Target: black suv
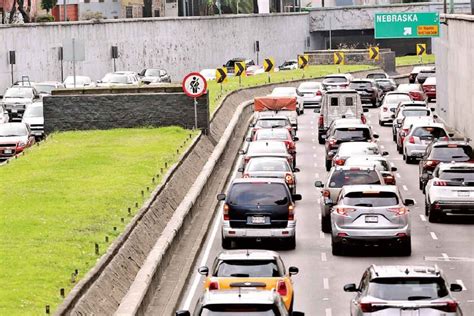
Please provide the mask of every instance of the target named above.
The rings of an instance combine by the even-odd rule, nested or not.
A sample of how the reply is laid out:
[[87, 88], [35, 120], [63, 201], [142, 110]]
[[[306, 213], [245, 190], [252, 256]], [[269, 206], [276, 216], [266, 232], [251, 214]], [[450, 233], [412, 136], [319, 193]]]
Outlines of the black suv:
[[382, 92], [380, 88], [373, 79], [358, 79], [351, 81], [348, 89], [353, 89], [357, 91], [361, 98], [362, 103], [371, 103], [375, 107], [377, 106], [382, 96]]
[[419, 186], [420, 190], [424, 190], [426, 184], [431, 177], [434, 170], [439, 163], [444, 162], [470, 162], [474, 160], [474, 156], [472, 148], [469, 144], [470, 139], [455, 140], [457, 139], [452, 139], [448, 140], [442, 140], [434, 141], [427, 147], [424, 155], [419, 163]]
[[251, 239], [259, 241], [263, 239], [278, 239], [284, 241], [289, 249], [294, 249], [296, 245], [296, 230], [295, 207], [294, 201], [301, 200], [301, 195], [297, 194], [292, 195], [284, 179], [266, 178], [244, 178], [240, 179], [236, 179], [231, 183], [228, 194], [219, 194], [216, 198], [220, 201], [224, 201], [223, 212], [222, 235], [222, 245], [224, 249], [228, 249], [232, 247], [232, 241]]

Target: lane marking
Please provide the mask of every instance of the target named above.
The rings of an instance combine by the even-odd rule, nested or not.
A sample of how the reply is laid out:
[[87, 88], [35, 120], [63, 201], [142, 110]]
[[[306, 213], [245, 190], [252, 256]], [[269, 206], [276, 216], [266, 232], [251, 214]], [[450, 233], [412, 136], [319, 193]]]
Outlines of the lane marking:
[[380, 148], [383, 149], [386, 147], [384, 145], [380, 145]]
[[460, 285], [461, 285], [461, 286], [465, 292], [467, 289], [467, 288], [461, 279], [459, 279], [455, 281]]
[[392, 162], [390, 162], [391, 167], [395, 167], [395, 164]]
[[402, 178], [401, 177], [399, 173], [396, 173], [396, 177], [398, 178]]
[[420, 214], [420, 217], [423, 222], [426, 222], [427, 220], [426, 216], [422, 214]]
[[319, 178], [319, 173], [315, 173], [315, 177], [318, 178]]
[[321, 255], [321, 261], [326, 262], [327, 260], [327, 256], [325, 252], [322, 252]]
[[320, 212], [318, 215], [318, 219], [321, 220], [322, 216]]
[[315, 161], [314, 166], [315, 167], [319, 166], [318, 165]]
[[402, 186], [405, 191], [408, 191], [408, 189], [406, 185], [404, 185]]
[[311, 132], [311, 135], [314, 136], [314, 132]]
[[320, 238], [323, 239], [325, 238], [325, 234], [321, 231], [320, 232]]
[[325, 315], [328, 316], [332, 316], [332, 312], [331, 308], [326, 308], [325, 311]]
[[316, 149], [316, 146], [313, 146], [313, 149]]
[[316, 141], [313, 137], [312, 142], [316, 143]]
[[329, 282], [328, 278], [323, 278], [323, 288], [326, 290], [330, 289], [329, 288]]
[[317, 154], [313, 154], [313, 157], [316, 158], [317, 156]]
[[437, 235], [433, 232], [430, 232], [430, 234], [433, 240], [438, 240], [438, 239]]

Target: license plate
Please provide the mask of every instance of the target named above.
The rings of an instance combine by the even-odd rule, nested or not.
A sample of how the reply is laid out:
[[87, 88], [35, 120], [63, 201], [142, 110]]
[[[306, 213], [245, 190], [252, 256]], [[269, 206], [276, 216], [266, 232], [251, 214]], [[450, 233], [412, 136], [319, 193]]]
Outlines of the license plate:
[[365, 222], [368, 223], [378, 223], [378, 216], [365, 216]]
[[253, 216], [251, 219], [251, 223], [254, 224], [265, 224], [266, 220], [265, 222], [265, 217], [261, 216]]
[[6, 149], [2, 152], [4, 152], [4, 154], [11, 154], [14, 152], [10, 149]]
[[12, 109], [12, 113], [17, 113], [19, 111], [16, 109]]
[[458, 192], [458, 197], [468, 197], [470, 196], [470, 192], [468, 191], [458, 191], [457, 194]]

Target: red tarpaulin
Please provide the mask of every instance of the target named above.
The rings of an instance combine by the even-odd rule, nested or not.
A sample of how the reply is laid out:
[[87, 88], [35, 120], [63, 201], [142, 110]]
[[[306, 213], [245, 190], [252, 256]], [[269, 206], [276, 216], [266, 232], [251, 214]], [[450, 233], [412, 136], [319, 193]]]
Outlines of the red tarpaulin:
[[254, 111], [259, 112], [266, 111], [285, 110], [296, 111], [296, 107], [297, 103], [296, 97], [278, 97], [267, 96], [263, 97], [258, 97], [254, 99]]

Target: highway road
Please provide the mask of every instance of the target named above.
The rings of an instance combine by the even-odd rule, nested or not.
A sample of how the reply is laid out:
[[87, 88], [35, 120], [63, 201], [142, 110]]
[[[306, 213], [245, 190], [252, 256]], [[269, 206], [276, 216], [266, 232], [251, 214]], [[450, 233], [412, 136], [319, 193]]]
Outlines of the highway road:
[[[324, 146], [317, 143], [317, 114], [307, 108], [305, 114], [299, 117], [299, 126], [298, 135], [300, 139], [297, 143], [297, 166], [302, 170], [297, 175], [297, 193], [302, 194], [303, 199], [297, 203], [296, 213], [297, 219], [297, 246], [295, 250], [285, 251], [274, 248], [266, 244], [259, 247], [276, 250], [280, 252], [286, 265], [299, 267], [300, 273], [293, 277], [295, 288], [295, 310], [302, 311], [311, 316], [315, 315], [330, 316], [349, 315], [349, 305], [354, 293], [345, 293], [342, 288], [346, 283], [358, 283], [364, 270], [371, 264], [432, 265], [437, 264], [445, 273], [450, 283], [457, 282], [464, 286], [465, 291], [453, 294], [459, 301], [465, 315], [474, 315], [474, 222], [463, 219], [456, 222], [435, 224], [429, 223], [424, 215], [424, 196], [418, 188], [418, 164], [406, 165], [396, 150], [396, 145], [391, 141], [391, 128], [378, 126], [378, 109], [371, 109], [368, 115], [369, 122], [380, 136], [379, 142], [383, 150], [388, 151], [391, 163], [398, 168], [396, 176], [400, 191], [404, 198], [413, 198], [417, 203], [410, 208], [412, 224], [412, 243], [413, 251], [411, 257], [398, 257], [390, 254], [390, 250], [385, 249], [375, 250], [371, 248], [352, 256], [336, 257], [331, 254], [330, 235], [321, 232], [320, 219], [321, 213], [318, 201], [321, 197], [318, 189], [314, 187], [314, 180], [326, 180], [327, 174], [324, 168]], [[221, 209], [212, 225], [193, 274], [189, 280], [180, 307], [193, 310], [196, 302], [203, 290], [202, 283], [204, 278], [196, 273], [196, 268], [204, 264], [210, 266], [218, 253], [223, 250], [221, 246], [220, 227]], [[249, 247], [258, 247], [255, 243]], [[236, 174], [234, 169], [234, 176], [241, 176]]]

